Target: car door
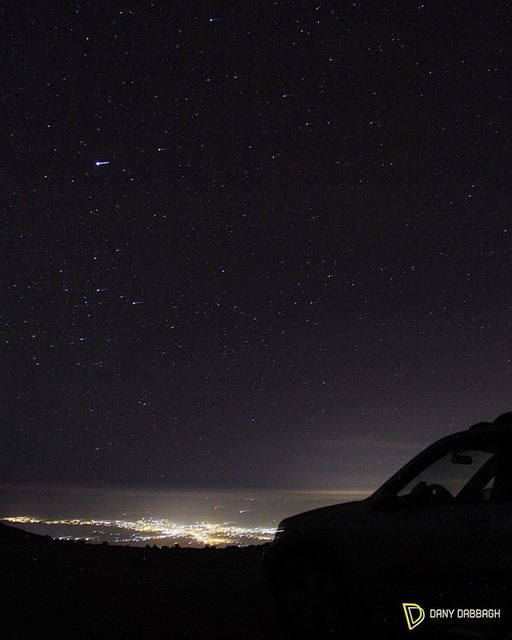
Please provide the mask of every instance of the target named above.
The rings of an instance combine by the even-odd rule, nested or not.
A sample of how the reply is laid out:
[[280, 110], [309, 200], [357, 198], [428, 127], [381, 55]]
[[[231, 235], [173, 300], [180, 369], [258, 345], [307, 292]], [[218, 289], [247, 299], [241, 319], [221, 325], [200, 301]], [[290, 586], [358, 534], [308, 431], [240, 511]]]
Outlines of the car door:
[[368, 565], [377, 588], [376, 598], [395, 602], [422, 602], [430, 608], [475, 606], [494, 563], [493, 534], [495, 511], [489, 490], [494, 476], [495, 449], [487, 437], [473, 436], [447, 441], [423, 457], [388, 489], [383, 500], [377, 501], [369, 516], [366, 534], [368, 552]]

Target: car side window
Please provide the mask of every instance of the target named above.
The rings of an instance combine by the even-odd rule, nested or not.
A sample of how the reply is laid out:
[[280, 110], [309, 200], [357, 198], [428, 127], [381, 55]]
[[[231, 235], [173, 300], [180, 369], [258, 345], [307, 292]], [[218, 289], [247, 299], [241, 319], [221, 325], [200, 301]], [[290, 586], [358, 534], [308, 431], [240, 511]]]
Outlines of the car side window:
[[466, 448], [451, 449], [433, 460], [395, 490], [392, 501], [396, 506], [413, 507], [444, 505], [452, 503], [485, 502], [492, 498], [494, 482], [496, 471], [495, 452], [489, 448], [470, 447]]

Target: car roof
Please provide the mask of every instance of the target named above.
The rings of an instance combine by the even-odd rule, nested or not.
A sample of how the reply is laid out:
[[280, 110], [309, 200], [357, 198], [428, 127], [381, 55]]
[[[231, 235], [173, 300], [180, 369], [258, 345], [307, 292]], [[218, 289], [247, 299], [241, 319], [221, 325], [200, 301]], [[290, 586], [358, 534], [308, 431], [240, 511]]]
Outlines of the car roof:
[[492, 422], [479, 422], [469, 427], [467, 431], [478, 431], [510, 429], [512, 428], [512, 412], [507, 412], [499, 416]]
[[433, 447], [448, 440], [462, 438], [469, 435], [491, 433], [506, 433], [508, 430], [512, 435], [512, 412], [508, 412], [498, 416], [493, 422], [481, 421], [470, 426], [465, 430], [456, 432], [443, 437], [431, 445]]
[[460, 439], [476, 433], [484, 434], [488, 433], [505, 432], [510, 431], [512, 434], [512, 411], [499, 415], [493, 422], [488, 422], [484, 421], [473, 424], [465, 430], [452, 433], [441, 438], [434, 442], [422, 452], [420, 454], [431, 449], [435, 448], [439, 445], [448, 441]]

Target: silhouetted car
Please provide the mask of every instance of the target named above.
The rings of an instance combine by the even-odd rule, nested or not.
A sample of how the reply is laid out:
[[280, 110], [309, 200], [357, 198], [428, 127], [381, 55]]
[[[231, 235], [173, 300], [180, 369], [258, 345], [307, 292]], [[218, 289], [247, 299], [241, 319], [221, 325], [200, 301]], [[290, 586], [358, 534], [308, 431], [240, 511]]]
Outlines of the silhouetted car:
[[393, 630], [406, 628], [402, 603], [418, 603], [425, 611], [445, 609], [500, 609], [499, 619], [426, 619], [422, 626], [422, 632], [437, 628], [476, 632], [483, 628], [484, 637], [509, 637], [510, 628], [512, 549], [512, 413], [506, 413], [491, 423], [478, 423], [467, 430], [441, 439], [416, 456], [367, 499], [317, 509], [286, 518], [280, 523], [271, 546], [264, 556], [263, 567], [268, 584], [275, 596], [279, 612], [292, 637], [322, 637], [354, 630], [370, 622]]

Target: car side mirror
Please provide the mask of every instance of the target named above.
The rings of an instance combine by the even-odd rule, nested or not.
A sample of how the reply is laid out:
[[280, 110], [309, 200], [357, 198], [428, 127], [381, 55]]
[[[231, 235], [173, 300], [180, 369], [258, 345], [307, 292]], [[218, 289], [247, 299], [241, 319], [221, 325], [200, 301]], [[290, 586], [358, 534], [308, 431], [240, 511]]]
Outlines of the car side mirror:
[[378, 510], [386, 510], [396, 508], [399, 504], [397, 500], [395, 495], [390, 491], [386, 491], [374, 505], [374, 508]]

